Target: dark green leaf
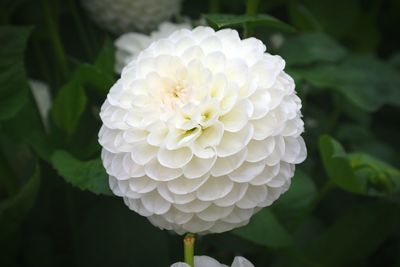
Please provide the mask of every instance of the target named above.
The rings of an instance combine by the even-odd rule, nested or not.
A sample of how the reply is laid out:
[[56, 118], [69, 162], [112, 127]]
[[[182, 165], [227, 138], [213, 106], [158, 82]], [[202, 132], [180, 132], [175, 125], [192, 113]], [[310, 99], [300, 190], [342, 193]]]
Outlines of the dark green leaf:
[[[52, 147], [50, 142], [49, 137], [46, 133], [39, 113], [31, 96], [30, 96], [26, 104], [15, 116], [14, 118], [3, 123], [4, 130], [7, 134], [15, 139], [16, 138], [21, 142], [28, 144], [32, 147], [35, 152], [44, 160], [49, 161], [52, 153]], [[23, 121], [25, 123], [20, 123]]]
[[0, 240], [5, 237], [11, 235], [17, 231], [20, 225], [34, 204], [40, 185], [40, 172], [38, 164], [33, 175], [29, 180], [20, 190], [17, 194], [1, 202], [0, 203]]
[[288, 191], [281, 196], [273, 205], [272, 208], [276, 213], [278, 217], [288, 221], [295, 219], [304, 214], [308, 209], [317, 196], [317, 192], [316, 187], [313, 181], [310, 177], [300, 170], [296, 170], [295, 176], [292, 179], [291, 185]]
[[400, 171], [389, 165], [371, 156], [362, 153], [346, 154], [342, 146], [334, 139], [326, 135], [320, 137], [319, 144], [322, 160], [326, 171], [330, 179], [337, 185], [343, 189], [350, 192], [360, 194], [372, 196], [385, 196], [397, 192], [400, 188]]
[[292, 238], [285, 228], [282, 226], [276, 217], [270, 209], [265, 208], [253, 216], [250, 222], [247, 226], [234, 230], [233, 233], [243, 238], [251, 241], [257, 244], [275, 248], [282, 247], [286, 247], [291, 246], [293, 242]]
[[254, 15], [241, 15], [219, 14], [209, 14], [205, 16], [210, 25], [217, 28], [237, 26], [244, 25], [245, 23], [251, 26], [266, 26], [283, 30], [290, 32], [296, 31], [293, 27], [269, 15], [262, 14]]
[[361, 185], [354, 174], [351, 166], [347, 158], [347, 155], [342, 146], [334, 139], [327, 135], [322, 135], [319, 140], [319, 147], [321, 156], [325, 170], [332, 181], [338, 186], [347, 191], [354, 193], [362, 193], [363, 189]]
[[62, 87], [55, 99], [51, 110], [51, 114], [54, 121], [56, 125], [70, 135], [74, 132], [78, 124], [80, 118], [85, 109], [86, 104], [87, 100], [84, 89], [80, 86], [73, 83], [69, 83]]
[[287, 40], [279, 50], [278, 52], [286, 61], [288, 65], [300, 65], [309, 64], [317, 62], [334, 62], [339, 60], [343, 58], [346, 54], [346, 50], [333, 39], [327, 35], [322, 33], [306, 33]]
[[[145, 218], [128, 209], [121, 199], [97, 197], [85, 214], [82, 214], [83, 219], [76, 233], [76, 242], [74, 248], [75, 262], [74, 266], [82, 267], [91, 266], [103, 267], [118, 266], [124, 267], [145, 266], [163, 267], [168, 266], [173, 262], [179, 261], [177, 259], [171, 260], [168, 253], [173, 249], [168, 242], [168, 235], [166, 231], [161, 231], [157, 229]], [[172, 244], [178, 247], [182, 243]]]
[[362, 264], [370, 254], [377, 250], [381, 244], [395, 232], [397, 231], [400, 223], [400, 214], [397, 207], [390, 204], [374, 203], [375, 204], [363, 205], [350, 210], [345, 216], [340, 218], [306, 250], [306, 253], [319, 264], [315, 266], [332, 267], [355, 266], [365, 266]]
[[400, 188], [400, 171], [392, 166], [384, 162], [369, 155], [361, 153], [353, 153], [348, 155], [349, 160], [352, 167], [354, 171], [356, 176], [361, 180], [367, 181], [367, 189], [369, 190], [368, 194], [373, 195], [389, 194], [391, 193], [398, 192]]
[[305, 5], [301, 4], [296, 1], [291, 1], [289, 4], [289, 14], [291, 23], [298, 29], [304, 31], [320, 31], [323, 29], [322, 28], [317, 19]]
[[25, 73], [24, 64], [24, 54], [27, 41], [32, 29], [31, 27], [2, 26], [4, 27], [0, 27], [0, 106], [0, 120], [11, 118], [20, 110], [27, 100], [28, 89], [28, 85]]
[[372, 112], [378, 110], [383, 104], [391, 104], [400, 106], [400, 79], [399, 72], [389, 65], [372, 57], [361, 56], [350, 58], [338, 65], [321, 65], [311, 68], [296, 69], [296, 73], [308, 81], [316, 87], [325, 88], [336, 90], [345, 96], [347, 100], [363, 110]]
[[114, 81], [113, 77], [108, 74], [104, 72], [99, 68], [94, 65], [86, 64], [81, 64], [76, 70], [73, 75], [72, 80], [71, 78], [70, 84], [74, 84], [85, 88], [88, 87], [93, 87], [96, 91], [100, 93], [101, 96], [105, 96], [108, 92], [112, 85], [113, 85]]
[[83, 190], [87, 190], [97, 194], [113, 195], [112, 194], [108, 184], [108, 176], [105, 171], [102, 164], [101, 160], [97, 159], [88, 161], [81, 161], [75, 158], [71, 155], [64, 151], [58, 150], [54, 152], [51, 160], [53, 167], [57, 170], [58, 174], [64, 178], [67, 182]]
[[113, 42], [109, 39], [107, 39], [103, 47], [98, 56], [94, 65], [101, 70], [106, 74], [111, 76], [111, 78], [114, 74], [115, 54], [115, 48]]

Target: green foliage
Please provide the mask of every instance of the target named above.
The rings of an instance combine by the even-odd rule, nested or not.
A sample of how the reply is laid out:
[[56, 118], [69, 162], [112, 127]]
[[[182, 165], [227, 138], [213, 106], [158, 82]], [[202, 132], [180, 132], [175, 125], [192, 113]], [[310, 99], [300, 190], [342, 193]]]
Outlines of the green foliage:
[[247, 226], [234, 230], [234, 234], [249, 240], [257, 244], [275, 248], [287, 247], [293, 244], [292, 238], [285, 228], [281, 224], [271, 210], [267, 209], [264, 209], [255, 215], [254, 215], [250, 222]]
[[205, 16], [207, 20], [213, 27], [220, 28], [226, 27], [243, 26], [245, 23], [253, 27], [256, 26], [266, 26], [281, 29], [292, 33], [295, 29], [291, 26], [269, 15], [264, 14], [254, 15], [241, 15], [239, 16], [227, 14], [209, 14]]
[[88, 190], [96, 194], [100, 194], [111, 195], [111, 191], [108, 184], [108, 176], [105, 172], [100, 159], [101, 158], [84, 162], [78, 160], [68, 153], [64, 151], [58, 150], [54, 152], [51, 158], [52, 165], [63, 178], [69, 183], [83, 190]]
[[353, 193], [369, 195], [385, 195], [397, 192], [400, 188], [400, 171], [385, 163], [366, 154], [360, 153], [356, 153], [349, 155], [345, 152], [342, 146], [334, 139], [326, 135], [325, 135], [320, 138], [319, 143], [320, 150], [325, 169], [331, 181], [343, 189]]
[[24, 54], [28, 38], [32, 29], [31, 27], [1, 26], [0, 29], [0, 78], [0, 120], [8, 119], [12, 117], [20, 110], [27, 100], [28, 90], [28, 86], [25, 74], [24, 65]]
[[16, 194], [1, 202], [0, 203], [0, 241], [1, 241], [11, 236], [16, 232], [26, 216], [27, 216], [34, 203], [40, 187], [40, 180], [41, 182], [39, 166], [36, 166], [35, 171], [33, 175], [26, 183]]
[[[243, 255], [257, 266], [298, 267], [399, 266], [400, 226], [400, 147], [398, 115], [400, 111], [400, 58], [399, 25], [400, 4], [395, 1], [360, 1], [298, 0], [254, 1], [196, 1], [184, 0], [182, 15], [197, 19], [203, 13], [209, 25], [217, 29], [235, 27], [245, 38], [254, 36], [264, 42], [268, 52], [280, 55], [286, 62], [285, 70], [295, 79], [297, 92], [301, 99], [308, 156], [306, 161], [297, 167], [289, 189], [271, 206], [260, 210], [247, 225], [231, 232], [198, 238], [197, 254], [211, 255], [225, 263], [231, 262], [234, 255]], [[108, 176], [102, 165], [97, 137], [101, 124], [99, 117], [100, 108], [109, 90], [116, 81], [114, 36], [100, 29], [87, 17], [78, 0], [54, 1], [7, 0], [0, 3], [0, 236], [0, 266], [166, 266], [182, 258], [181, 237], [156, 229], [143, 217], [129, 210], [120, 198], [113, 198], [108, 183]], [[28, 83], [32, 79], [42, 81], [49, 85], [53, 104], [47, 122], [41, 117]], [[283, 40], [282, 45], [274, 43], [277, 38]]]
[[62, 87], [56, 97], [53, 104], [51, 112], [52, 112], [52, 117], [56, 125], [70, 135], [74, 132], [79, 122], [80, 118], [84, 111], [87, 102], [87, 98], [83, 87], [74, 83], [70, 83]]
[[282, 57], [287, 59], [286, 61], [288, 66], [295, 65], [305, 65], [314, 63], [325, 62], [334, 62], [338, 61], [346, 56], [346, 50], [333, 39], [327, 35], [322, 33], [305, 33], [305, 34], [292, 38], [281, 47], [278, 52]]

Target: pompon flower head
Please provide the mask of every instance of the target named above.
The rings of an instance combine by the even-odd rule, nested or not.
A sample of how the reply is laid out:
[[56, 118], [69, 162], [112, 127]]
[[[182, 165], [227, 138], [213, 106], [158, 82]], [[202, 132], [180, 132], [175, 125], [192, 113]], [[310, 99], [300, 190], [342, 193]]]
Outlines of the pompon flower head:
[[120, 74], [122, 70], [130, 61], [135, 60], [141, 51], [148, 47], [151, 43], [156, 41], [162, 38], [166, 38], [175, 31], [182, 29], [191, 29], [190, 23], [185, 23], [177, 24], [169, 22], [164, 22], [159, 25], [157, 30], [152, 32], [150, 35], [134, 32], [126, 33], [117, 38], [115, 42], [116, 51], [115, 56], [116, 60], [115, 67], [115, 71]]
[[88, 12], [90, 16], [99, 26], [108, 30], [114, 33], [122, 33], [134, 30], [147, 31], [155, 29], [160, 23], [169, 19], [173, 16], [179, 14], [180, 8], [181, 0], [81, 0], [83, 6]]
[[295, 165], [306, 158], [306, 149], [301, 134], [304, 128], [300, 110], [302, 103], [296, 94], [294, 80], [284, 72], [285, 61], [280, 57], [268, 54], [263, 43], [256, 38], [240, 39], [237, 31], [228, 29], [215, 32], [211, 27], [198, 27], [192, 30], [183, 29], [153, 43], [123, 69], [121, 77], [111, 89], [100, 113], [103, 124], [99, 133], [99, 142], [103, 146], [102, 155], [103, 164], [109, 176], [109, 184], [115, 195], [122, 197], [129, 208], [150, 220], [155, 226], [182, 234], [189, 232], [201, 234], [223, 232], [247, 224], [251, 216], [262, 208], [270, 205], [289, 188]]
[[[194, 256], [194, 267], [228, 267], [227, 265], [221, 264], [216, 260], [210, 257], [206, 256]], [[254, 266], [251, 262], [244, 258], [239, 256], [235, 257], [231, 267], [254, 267]], [[190, 267], [187, 263], [179, 262], [174, 264], [170, 266], [172, 267]]]

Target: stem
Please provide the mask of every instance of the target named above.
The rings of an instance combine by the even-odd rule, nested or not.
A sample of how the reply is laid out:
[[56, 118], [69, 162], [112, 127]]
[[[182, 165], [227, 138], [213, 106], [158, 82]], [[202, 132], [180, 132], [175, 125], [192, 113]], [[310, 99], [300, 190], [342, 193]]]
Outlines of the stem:
[[51, 12], [50, 9], [48, 0], [42, 0], [42, 6], [45, 18], [53, 49], [63, 77], [66, 81], [69, 75], [69, 71], [66, 57], [64, 49], [58, 32], [57, 27]]
[[194, 267], [194, 249], [195, 239], [195, 235], [191, 233], [187, 233], [183, 241], [184, 245], [184, 256], [185, 264], [186, 262], [189, 266]]
[[81, 39], [86, 53], [89, 57], [91, 60], [93, 56], [89, 40], [85, 31], [85, 29], [81, 19], [76, 5], [75, 0], [68, 0], [69, 7], [71, 11], [73, 18], [74, 22], [75, 22], [78, 33]]
[[260, 0], [247, 0], [246, 7], [246, 14], [249, 15], [256, 15]]
[[209, 0], [209, 13], [219, 13], [220, 8], [219, 7], [220, 5], [219, 0]]
[[[247, 0], [246, 5], [246, 15], [253, 16], [257, 14], [257, 12], [260, 0]], [[252, 36], [253, 31], [248, 23], [244, 23], [244, 27], [243, 36], [244, 38], [248, 38], [251, 34]]]

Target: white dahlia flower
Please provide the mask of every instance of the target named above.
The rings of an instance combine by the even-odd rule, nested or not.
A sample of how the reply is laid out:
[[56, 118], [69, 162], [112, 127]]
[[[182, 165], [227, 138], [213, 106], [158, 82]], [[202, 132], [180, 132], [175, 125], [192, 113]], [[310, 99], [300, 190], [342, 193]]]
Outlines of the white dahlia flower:
[[116, 48], [115, 56], [116, 60], [115, 65], [115, 70], [117, 73], [121, 73], [122, 69], [132, 60], [136, 59], [140, 52], [146, 48], [152, 43], [162, 38], [166, 38], [175, 31], [182, 29], [190, 29], [191, 27], [189, 23], [176, 24], [169, 22], [164, 22], [159, 25], [157, 30], [152, 32], [149, 36], [141, 33], [134, 32], [126, 33], [117, 38], [114, 44]]
[[[194, 256], [194, 267], [228, 267], [228, 266], [224, 264], [220, 264], [218, 261], [210, 257], [206, 256]], [[238, 256], [236, 257], [235, 257], [231, 267], [254, 267], [254, 265], [249, 261], [243, 257]], [[190, 267], [187, 263], [179, 262], [172, 265], [169, 267]]]
[[226, 231], [247, 224], [251, 216], [262, 208], [270, 205], [289, 187], [295, 164], [302, 162], [306, 156], [306, 149], [301, 134], [304, 129], [300, 111], [301, 102], [294, 89], [295, 85], [293, 79], [283, 71], [285, 63], [281, 57], [268, 54], [262, 42], [254, 38], [241, 40], [236, 30], [226, 29], [216, 32], [210, 27], [198, 27], [192, 30], [179, 30], [168, 37], [154, 42], [123, 69], [121, 77], [111, 89], [100, 113], [103, 124], [99, 133], [99, 143], [103, 146], [102, 155], [103, 164], [109, 176], [109, 184], [115, 195], [123, 197], [129, 208], [146, 217], [156, 226], [182, 234], [188, 232], [203, 234]]
[[91, 18], [100, 26], [114, 33], [119, 33], [128, 32], [133, 30], [148, 31], [156, 28], [158, 24], [169, 19], [180, 12], [180, 8], [181, 0], [81, 0], [83, 6], [88, 12]]

